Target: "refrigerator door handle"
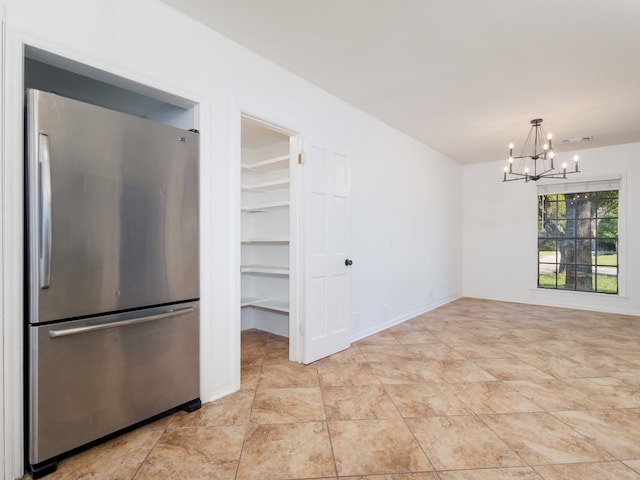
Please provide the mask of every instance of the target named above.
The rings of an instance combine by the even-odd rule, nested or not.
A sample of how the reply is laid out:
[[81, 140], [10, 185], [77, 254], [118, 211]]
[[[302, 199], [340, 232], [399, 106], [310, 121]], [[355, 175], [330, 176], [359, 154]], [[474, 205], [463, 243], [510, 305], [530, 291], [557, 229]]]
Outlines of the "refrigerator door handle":
[[185, 307], [167, 311], [167, 312], [126, 320], [105, 323], [80, 327], [55, 330], [49, 330], [49, 338], [58, 338], [67, 336], [87, 333], [95, 331], [134, 325], [185, 314], [194, 311], [193, 307]]
[[40, 289], [45, 289], [50, 287], [51, 275], [51, 264], [52, 232], [51, 228], [52, 220], [50, 154], [50, 144], [48, 135], [40, 133], [38, 140], [38, 145], [40, 173], [40, 232], [41, 236], [39, 258]]

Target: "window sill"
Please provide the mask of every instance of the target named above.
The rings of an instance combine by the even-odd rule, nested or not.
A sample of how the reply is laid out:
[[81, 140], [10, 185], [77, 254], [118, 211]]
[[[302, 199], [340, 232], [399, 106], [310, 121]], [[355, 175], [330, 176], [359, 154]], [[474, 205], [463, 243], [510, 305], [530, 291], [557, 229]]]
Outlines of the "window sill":
[[617, 301], [626, 302], [629, 298], [628, 296], [620, 294], [611, 294], [592, 292], [587, 292], [570, 290], [550, 289], [535, 287], [531, 287], [529, 291], [545, 296], [558, 296], [562, 297], [571, 296], [595, 298], [608, 299], [614, 299], [611, 301]]

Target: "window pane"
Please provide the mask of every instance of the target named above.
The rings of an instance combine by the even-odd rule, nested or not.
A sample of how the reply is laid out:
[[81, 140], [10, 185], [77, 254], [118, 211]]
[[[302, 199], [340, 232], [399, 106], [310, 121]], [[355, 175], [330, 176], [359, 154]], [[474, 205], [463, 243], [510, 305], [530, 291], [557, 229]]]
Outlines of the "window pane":
[[594, 237], [596, 232], [595, 228], [596, 224], [595, 225], [595, 220], [576, 220], [576, 237], [581, 238]]
[[605, 218], [597, 222], [597, 236], [600, 237], [614, 238], [618, 236], [618, 218]]
[[599, 199], [605, 199], [607, 198], [618, 199], [619, 195], [617, 194], [620, 193], [616, 190], [611, 190], [609, 191], [604, 191], [596, 192]]
[[[555, 258], [556, 254], [556, 240], [548, 239], [539, 239], [538, 243], [539, 257], [540, 261], [546, 261], [556, 262]], [[543, 257], [547, 257], [550, 256], [551, 260], [542, 260]]]
[[548, 199], [543, 202], [543, 214], [548, 218], [552, 219], [556, 219], [557, 217], [557, 213], [558, 205], [557, 201], [552, 201], [547, 198]]
[[544, 237], [551, 237], [555, 236], [555, 231], [554, 229], [555, 225], [550, 222], [554, 222], [556, 221], [548, 220], [540, 220], [539, 223], [539, 236]]
[[571, 239], [566, 239], [559, 242], [558, 248], [561, 255], [561, 263], [575, 263], [575, 240]]
[[558, 203], [557, 210], [558, 218], [561, 219], [565, 219], [567, 218], [567, 214], [566, 203], [563, 197]]
[[615, 239], [598, 239], [596, 243], [596, 255], [599, 256], [607, 255], [616, 254], [617, 250], [617, 243]]
[[597, 287], [596, 291], [601, 293], [616, 294], [618, 293], [618, 280], [617, 276], [603, 275], [598, 275], [596, 283]]
[[599, 192], [600, 195], [598, 201], [598, 211], [597, 213], [599, 218], [612, 217], [618, 217], [618, 198], [617, 191], [613, 191], [611, 192]]
[[562, 288], [571, 290], [575, 290], [575, 266], [571, 265], [566, 265], [563, 271], [559, 273], [558, 278], [558, 288]]
[[555, 289], [557, 288], [556, 283], [556, 273], [540, 273], [538, 281], [538, 287], [543, 288], [550, 288]]
[[576, 290], [581, 291], [593, 291], [593, 269], [591, 264], [577, 264], [575, 268], [575, 274], [576, 276], [575, 280]]
[[567, 234], [567, 224], [568, 224], [567, 220], [558, 220], [556, 224], [556, 228], [555, 235], [558, 237], [565, 237]]
[[592, 248], [592, 240], [588, 239], [577, 239], [576, 242], [576, 263], [591, 264]]
[[580, 199], [576, 205], [577, 214], [575, 215], [579, 218], [587, 218], [595, 216], [595, 207], [596, 203], [588, 199]]

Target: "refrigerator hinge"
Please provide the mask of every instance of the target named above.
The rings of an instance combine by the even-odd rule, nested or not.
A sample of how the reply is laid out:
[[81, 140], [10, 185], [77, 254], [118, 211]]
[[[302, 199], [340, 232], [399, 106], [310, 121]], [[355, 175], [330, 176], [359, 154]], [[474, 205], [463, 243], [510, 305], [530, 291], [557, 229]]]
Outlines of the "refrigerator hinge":
[[298, 152], [298, 164], [302, 165], [303, 163], [304, 165], [304, 155], [301, 151], [299, 154]]

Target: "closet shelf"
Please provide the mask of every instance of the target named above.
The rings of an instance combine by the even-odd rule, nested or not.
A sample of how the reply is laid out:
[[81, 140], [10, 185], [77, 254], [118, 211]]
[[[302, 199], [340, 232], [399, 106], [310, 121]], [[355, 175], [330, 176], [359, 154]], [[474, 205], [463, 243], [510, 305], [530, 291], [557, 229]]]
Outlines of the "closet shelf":
[[289, 273], [289, 268], [287, 267], [268, 265], [241, 265], [241, 273], [258, 273], [276, 275], [282, 275], [287, 276]]
[[289, 244], [290, 241], [288, 237], [282, 238], [249, 238], [245, 240], [242, 240], [241, 244], [281, 244], [286, 245], [284, 244]]
[[243, 206], [241, 209], [242, 212], [261, 212], [274, 210], [281, 209], [285, 209], [289, 207], [290, 203], [287, 199], [283, 201], [277, 201], [259, 204], [251, 206]]
[[241, 168], [248, 171], [258, 171], [265, 172], [287, 168], [289, 165], [289, 154], [280, 156], [252, 163], [245, 163], [241, 164]]
[[289, 306], [288, 302], [270, 299], [261, 298], [257, 297], [250, 297], [246, 298], [243, 298], [241, 302], [241, 307], [256, 307], [285, 313], [289, 313]]
[[280, 189], [288, 188], [290, 182], [289, 178], [283, 178], [285, 179], [280, 179], [262, 182], [254, 184], [248, 184], [242, 185], [242, 190], [247, 191], [259, 192], [266, 191], [270, 191]]

